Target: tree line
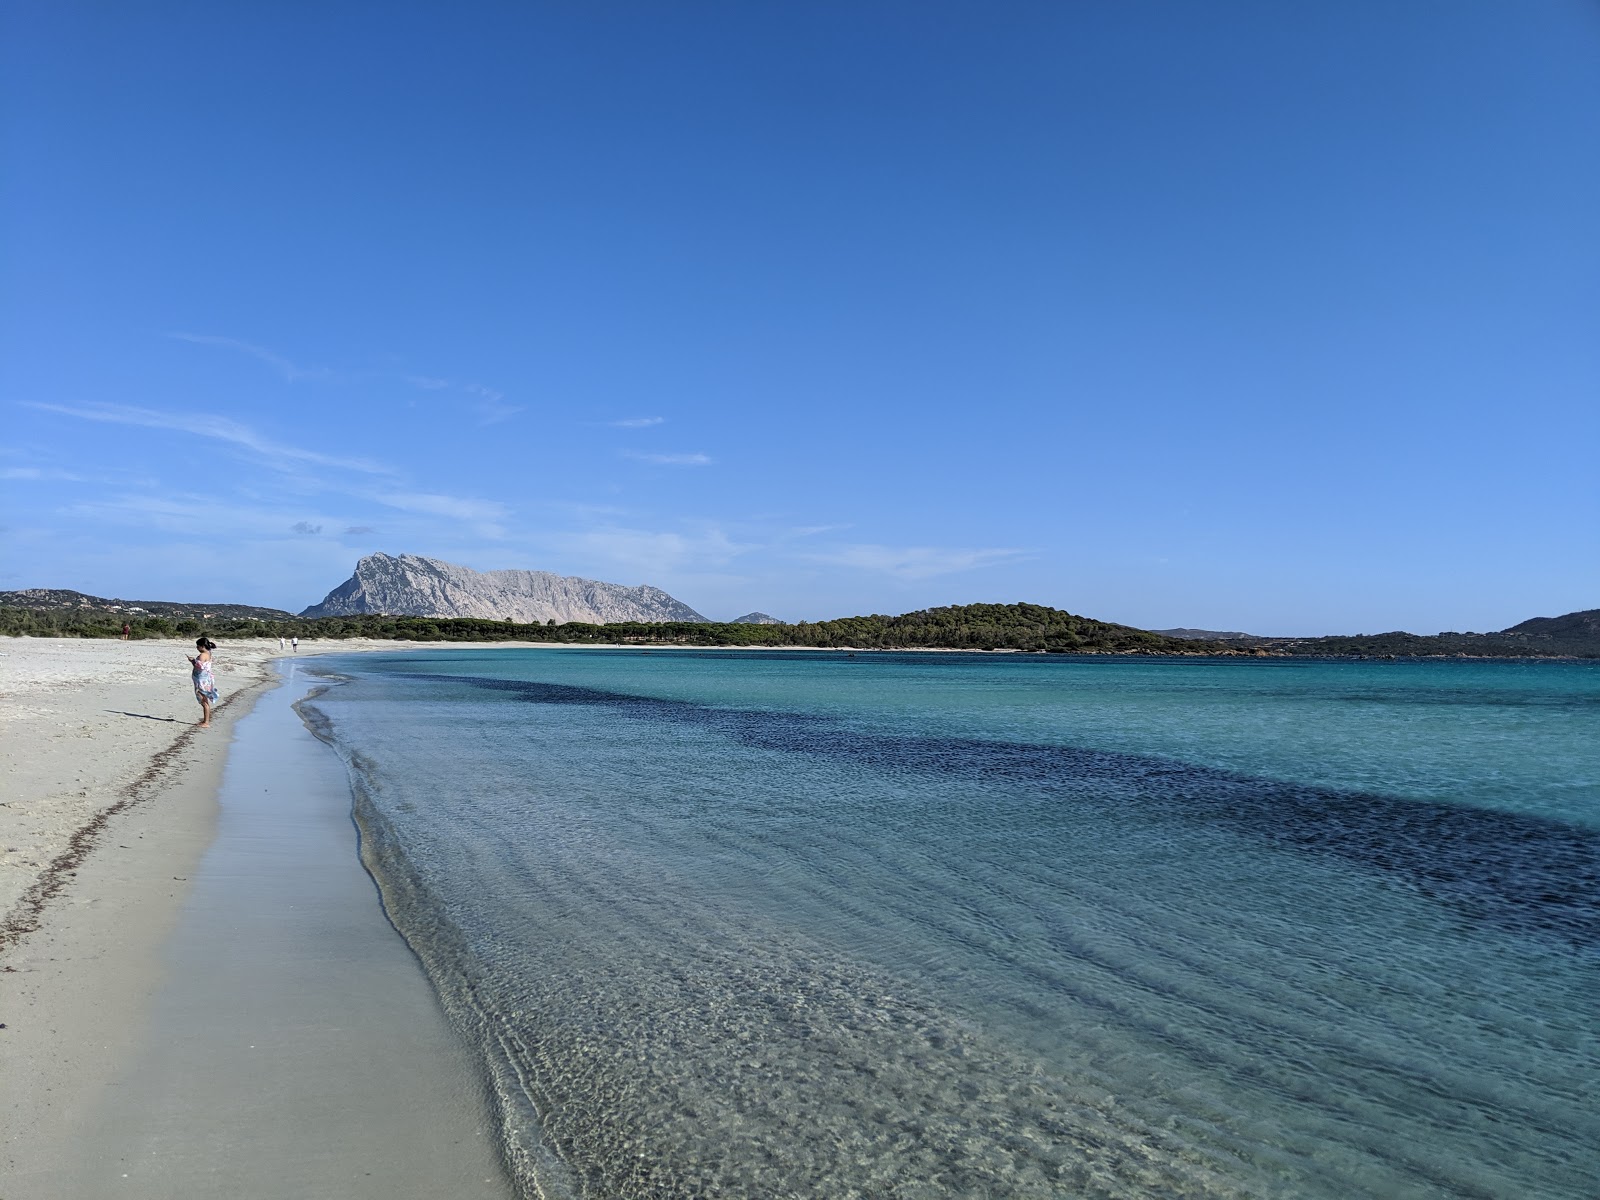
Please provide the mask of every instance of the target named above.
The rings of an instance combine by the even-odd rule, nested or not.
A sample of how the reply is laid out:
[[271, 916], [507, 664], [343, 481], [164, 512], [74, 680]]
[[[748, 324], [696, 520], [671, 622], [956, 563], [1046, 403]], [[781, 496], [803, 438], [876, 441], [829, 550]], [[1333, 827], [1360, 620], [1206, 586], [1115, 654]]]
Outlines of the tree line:
[[580, 622], [529, 624], [483, 619], [372, 615], [270, 618], [216, 615], [208, 618], [119, 613], [85, 608], [38, 609], [0, 604], [0, 636], [116, 638], [126, 620], [132, 639], [210, 636], [216, 639], [297, 637], [304, 641], [353, 638], [422, 642], [479, 641], [538, 641], [550, 643], [852, 649], [1008, 650], [1051, 653], [1238, 654], [1255, 651], [1302, 656], [1410, 657], [1415, 656], [1530, 657], [1600, 657], [1600, 639], [1585, 633], [1556, 636], [1503, 633], [1420, 635], [1399, 632], [1369, 636], [1258, 640], [1244, 645], [1173, 638], [1032, 604], [972, 604], [928, 609], [896, 616], [876, 615], [772, 625], [685, 622], [593, 624]]
[[879, 649], [948, 649], [1065, 652], [1191, 653], [1225, 649], [1219, 646], [1169, 638], [1143, 630], [1097, 621], [1044, 606], [1025, 604], [978, 604], [929, 609], [897, 616], [875, 615], [777, 625], [686, 622], [589, 624], [580, 622], [528, 624], [482, 619], [370, 615], [274, 619], [218, 616], [207, 619], [73, 609], [45, 610], [0, 606], [0, 635], [99, 638], [120, 637], [125, 620], [132, 639], [210, 636], [217, 639], [297, 637], [303, 640], [358, 638], [403, 641], [539, 641], [556, 643]]

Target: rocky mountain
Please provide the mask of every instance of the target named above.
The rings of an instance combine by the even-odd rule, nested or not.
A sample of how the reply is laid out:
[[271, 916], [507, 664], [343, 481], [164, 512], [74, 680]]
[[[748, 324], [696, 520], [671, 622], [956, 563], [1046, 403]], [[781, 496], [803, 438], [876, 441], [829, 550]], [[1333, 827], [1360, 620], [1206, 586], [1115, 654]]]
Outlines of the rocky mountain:
[[779, 619], [758, 610], [733, 619], [730, 624], [781, 625], [786, 623]]
[[379, 553], [361, 558], [352, 577], [299, 615], [306, 617], [343, 616], [375, 614], [510, 620], [518, 623], [707, 621], [704, 617], [657, 587], [632, 587], [539, 571], [499, 570], [484, 572], [434, 559], [404, 554], [397, 557]]

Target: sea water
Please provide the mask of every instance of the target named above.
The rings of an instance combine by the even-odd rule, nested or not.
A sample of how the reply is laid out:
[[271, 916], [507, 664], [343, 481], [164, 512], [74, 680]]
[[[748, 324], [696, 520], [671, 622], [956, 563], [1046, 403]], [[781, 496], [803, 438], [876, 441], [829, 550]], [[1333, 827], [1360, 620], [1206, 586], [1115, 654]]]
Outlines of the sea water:
[[1058, 1197], [1062, 1196], [1593, 1197], [1600, 1181], [1600, 663], [1201, 660], [929, 654], [505, 649], [380, 654], [321, 660], [331, 682], [302, 711], [349, 764], [365, 856], [390, 912], [481, 1060], [500, 1110], [506, 1156], [528, 1194], [557, 1197]]

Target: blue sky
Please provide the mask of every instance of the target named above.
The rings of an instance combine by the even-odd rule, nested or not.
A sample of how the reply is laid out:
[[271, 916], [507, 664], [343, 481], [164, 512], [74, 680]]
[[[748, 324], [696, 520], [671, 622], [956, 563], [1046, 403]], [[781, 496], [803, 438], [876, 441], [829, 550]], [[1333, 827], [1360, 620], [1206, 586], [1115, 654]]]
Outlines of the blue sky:
[[1148, 627], [1191, 625], [1272, 633], [1481, 630], [1600, 603], [1600, 8], [1587, 2], [1072, 3], [116, 4], [23, 0], [5, 18], [0, 371], [1, 588], [54, 585], [121, 597], [253, 602], [296, 609], [318, 600], [372, 550], [659, 585], [714, 618], [760, 608], [793, 620], [975, 601], [1027, 600]]

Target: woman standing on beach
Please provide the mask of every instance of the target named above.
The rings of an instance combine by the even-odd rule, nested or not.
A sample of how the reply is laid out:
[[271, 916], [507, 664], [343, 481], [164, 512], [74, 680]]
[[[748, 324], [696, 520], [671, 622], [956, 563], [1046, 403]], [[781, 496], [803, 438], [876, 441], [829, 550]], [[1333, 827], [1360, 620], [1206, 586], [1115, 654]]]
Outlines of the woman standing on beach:
[[197, 656], [188, 656], [192, 666], [192, 680], [196, 697], [202, 708], [202, 719], [198, 727], [209, 728], [212, 706], [219, 700], [214, 678], [211, 652], [216, 648], [214, 643], [204, 636], [196, 640]]

